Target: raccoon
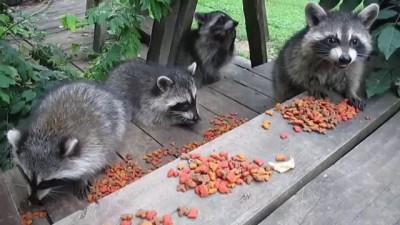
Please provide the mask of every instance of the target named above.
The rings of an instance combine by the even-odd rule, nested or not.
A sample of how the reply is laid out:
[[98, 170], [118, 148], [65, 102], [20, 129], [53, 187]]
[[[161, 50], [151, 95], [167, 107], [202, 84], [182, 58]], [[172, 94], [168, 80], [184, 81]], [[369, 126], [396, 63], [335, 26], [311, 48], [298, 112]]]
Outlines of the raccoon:
[[198, 122], [200, 119], [196, 103], [197, 90], [192, 77], [196, 70], [196, 62], [185, 69], [161, 66], [156, 64], [147, 64], [143, 61], [139, 59], [131, 59], [117, 66], [111, 73], [105, 83], [105, 87], [125, 102], [126, 110], [130, 116], [131, 121], [138, 122], [146, 126], [154, 126], [158, 125], [167, 127], [174, 124], [187, 125], [192, 125]]
[[77, 81], [54, 88], [43, 97], [34, 107], [26, 125], [20, 129], [12, 129], [7, 132], [7, 138], [12, 147], [13, 156], [17, 165], [22, 172], [30, 187], [30, 202], [36, 204], [46, 196], [57, 193], [63, 188], [70, 187], [78, 198], [83, 198], [87, 195], [90, 185], [90, 179], [106, 167], [116, 154], [116, 150], [121, 147], [126, 128], [126, 117], [123, 102], [119, 100], [96, 84], [82, 81]]
[[348, 12], [334, 11], [326, 11], [316, 3], [311, 2], [306, 5], [305, 10], [306, 20], [308, 26], [288, 40], [281, 51], [275, 63], [273, 73], [273, 86], [275, 94], [275, 99], [279, 102], [287, 100], [304, 91], [316, 97], [321, 98], [327, 97], [328, 91], [333, 91], [342, 95], [349, 99], [349, 104], [363, 110], [365, 106], [363, 85], [366, 62], [372, 49], [372, 43], [369, 29], [375, 20], [379, 11], [379, 7], [376, 3], [370, 5], [357, 14]]
[[219, 11], [215, 11], [208, 13], [204, 13], [196, 12], [194, 17], [198, 24], [198, 28], [190, 31], [182, 37], [182, 44], [179, 48], [176, 60], [176, 65], [188, 65], [195, 60], [199, 68], [195, 75], [195, 80], [198, 87], [216, 82], [216, 81], [220, 80], [220, 69], [225, 65], [231, 61], [234, 50], [234, 44], [236, 36], [236, 27], [239, 23], [223, 12]]

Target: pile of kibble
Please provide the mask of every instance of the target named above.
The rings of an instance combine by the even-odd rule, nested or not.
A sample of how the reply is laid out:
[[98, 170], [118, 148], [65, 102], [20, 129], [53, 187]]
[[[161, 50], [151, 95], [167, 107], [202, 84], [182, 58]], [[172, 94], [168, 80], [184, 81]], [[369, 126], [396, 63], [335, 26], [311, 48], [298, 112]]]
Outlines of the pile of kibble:
[[20, 217], [22, 225], [32, 225], [34, 219], [45, 218], [47, 214], [46, 211], [42, 210], [38, 210], [40, 211], [30, 212], [28, 212], [20, 215]]
[[141, 178], [145, 174], [141, 168], [137, 163], [133, 161], [132, 156], [127, 155], [125, 159], [120, 162], [114, 164], [109, 168], [107, 169], [105, 174], [102, 178], [97, 180], [95, 184], [92, 186], [91, 191], [87, 197], [87, 202], [94, 202], [103, 197], [122, 188], [131, 183]]
[[302, 130], [306, 132], [317, 132], [323, 134], [325, 134], [328, 129], [333, 129], [340, 122], [344, 122], [353, 118], [359, 111], [358, 109], [354, 107], [347, 104], [348, 100], [349, 99], [345, 99], [339, 103], [335, 104], [326, 99], [316, 99], [313, 97], [308, 96], [297, 99], [295, 99], [290, 103], [286, 105], [277, 104], [276, 109], [280, 111], [283, 118], [289, 120], [290, 124], [294, 125], [293, 129], [297, 132], [300, 132]]
[[[121, 217], [121, 221], [120, 225], [132, 225], [133, 218], [137, 218], [142, 221], [138, 223], [140, 224], [138, 225], [173, 225], [172, 215], [168, 214], [164, 215], [161, 217], [157, 217], [157, 211], [153, 210], [148, 210], [140, 209], [135, 215], [131, 214], [123, 214]], [[186, 206], [181, 206], [177, 208], [176, 212], [177, 212], [179, 217], [181, 217], [185, 216], [190, 219], [194, 219], [197, 218], [198, 214], [198, 209], [196, 208], [190, 208]]]
[[188, 161], [188, 165], [179, 164], [176, 169], [171, 168], [166, 176], [171, 177], [179, 177], [179, 183], [176, 190], [184, 192], [190, 189], [194, 189], [195, 193], [202, 197], [208, 196], [218, 192], [224, 194], [229, 194], [236, 185], [250, 184], [254, 181], [259, 182], [267, 182], [272, 174], [272, 167], [268, 166], [263, 166], [264, 162], [261, 158], [257, 158], [252, 161], [247, 161], [244, 154], [240, 154], [230, 157], [229, 157], [228, 152], [223, 151], [219, 153], [214, 152], [207, 156], [203, 156], [198, 153], [182, 154], [181, 159]]

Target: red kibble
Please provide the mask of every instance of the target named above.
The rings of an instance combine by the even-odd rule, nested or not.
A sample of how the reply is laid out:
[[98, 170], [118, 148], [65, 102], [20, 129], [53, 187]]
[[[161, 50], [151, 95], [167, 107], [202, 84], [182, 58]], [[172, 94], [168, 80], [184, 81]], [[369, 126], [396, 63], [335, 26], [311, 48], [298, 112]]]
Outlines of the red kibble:
[[171, 215], [167, 214], [168, 215], [164, 215], [163, 218], [163, 225], [173, 225], [173, 223]]
[[190, 209], [190, 210], [187, 216], [188, 218], [193, 219], [197, 218], [198, 214], [198, 210], [197, 208], [194, 208]]
[[281, 133], [280, 138], [283, 139], [287, 139], [288, 138], [288, 134], [286, 133]]
[[252, 161], [257, 164], [259, 166], [263, 165], [264, 164], [264, 160], [260, 158], [257, 158]]
[[148, 212], [146, 216], [147, 221], [148, 220], [152, 220], [155, 216], [156, 218], [157, 212], [154, 210], [152, 210]]
[[293, 130], [298, 133], [300, 133], [302, 130], [303, 129], [299, 126], [293, 126]]
[[132, 221], [130, 220], [122, 220], [120, 224], [121, 225], [131, 225], [132, 223]]

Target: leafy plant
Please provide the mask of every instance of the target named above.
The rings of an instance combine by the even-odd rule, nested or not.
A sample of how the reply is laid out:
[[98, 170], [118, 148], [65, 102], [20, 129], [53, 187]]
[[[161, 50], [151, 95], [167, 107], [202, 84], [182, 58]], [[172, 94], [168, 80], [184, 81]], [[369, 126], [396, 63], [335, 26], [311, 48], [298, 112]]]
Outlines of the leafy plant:
[[92, 62], [91, 67], [87, 70], [85, 74], [87, 78], [100, 80], [104, 78], [108, 71], [120, 61], [137, 55], [139, 50], [140, 40], [139, 30], [143, 19], [141, 12], [148, 12], [153, 18], [158, 20], [163, 16], [167, 15], [170, 9], [171, 0], [116, 0], [114, 1], [107, 1], [100, 3], [97, 7], [90, 9], [86, 18], [80, 19], [72, 14], [67, 14], [60, 18], [60, 20], [64, 27], [73, 30], [83, 26], [97, 24], [106, 24], [108, 34], [109, 38], [104, 47], [102, 53], [97, 56]]
[[[10, 158], [10, 151], [5, 136], [5, 132], [19, 123], [25, 117], [29, 114], [32, 105], [36, 99], [43, 91], [64, 80], [73, 79], [80, 76], [79, 72], [68, 66], [68, 56], [59, 48], [55, 45], [43, 44], [44, 34], [36, 30], [36, 28], [27, 17], [18, 12], [13, 12], [2, 4], [2, 11], [0, 11], [0, 119], [0, 168], [6, 169], [11, 167]], [[33, 44], [30, 49], [20, 44], [18, 50], [14, 46], [18, 44], [21, 39], [29, 39]], [[14, 40], [13, 47], [10, 42], [10, 39]]]
[[374, 24], [371, 29], [372, 34], [375, 45], [375, 49], [371, 56], [375, 62], [375, 68], [366, 81], [366, 85], [368, 98], [378, 94], [383, 93], [392, 87], [396, 87], [398, 95], [400, 96], [400, 14], [400, 6], [397, 0], [320, 0], [320, 5], [327, 9], [331, 9], [337, 7], [341, 10], [351, 11], [361, 6], [366, 6], [373, 3], [376, 3], [380, 5], [380, 11], [377, 20]]

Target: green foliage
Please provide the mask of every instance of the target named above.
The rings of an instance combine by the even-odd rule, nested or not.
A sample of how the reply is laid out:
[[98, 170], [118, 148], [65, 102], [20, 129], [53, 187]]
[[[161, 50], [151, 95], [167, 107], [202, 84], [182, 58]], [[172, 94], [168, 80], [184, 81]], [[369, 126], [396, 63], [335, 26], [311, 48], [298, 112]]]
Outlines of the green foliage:
[[341, 2], [338, 0], [321, 0], [319, 4], [328, 9], [334, 8], [339, 6], [339, 9], [351, 11], [357, 8], [361, 3], [364, 7], [373, 3], [378, 3], [380, 6], [380, 11], [376, 21], [372, 28], [372, 34], [375, 45], [375, 49], [373, 53], [374, 61], [376, 65], [372, 73], [371, 73], [366, 81], [367, 93], [368, 97], [383, 93], [392, 87], [395, 86], [400, 97], [400, 19], [398, 0], [342, 0]]
[[122, 60], [138, 55], [140, 43], [140, 37], [139, 30], [144, 17], [139, 14], [141, 12], [148, 12], [154, 19], [159, 20], [163, 16], [167, 15], [170, 9], [171, 0], [116, 0], [114, 1], [106, 1], [101, 3], [96, 7], [89, 10], [88, 15], [85, 19], [80, 19], [73, 15], [69, 14], [62, 16], [60, 20], [64, 27], [71, 29], [86, 25], [101, 24], [106, 24], [107, 32], [110, 37], [106, 43], [101, 54], [100, 54], [92, 61], [91, 66], [86, 72], [85, 75], [87, 78], [99, 80], [104, 79], [109, 70]]
[[[29, 19], [18, 13], [12, 13], [8, 10], [0, 12], [0, 119], [0, 168], [6, 169], [11, 167], [9, 150], [5, 135], [6, 131], [16, 125], [25, 117], [29, 114], [32, 105], [41, 93], [59, 82], [79, 77], [80, 75], [76, 70], [68, 66], [68, 56], [59, 48], [55, 45], [43, 44], [44, 34], [36, 30], [36, 27], [31, 23]], [[20, 45], [18, 50], [10, 44], [9, 39], [11, 38], [18, 40], [29, 38], [33, 45], [33, 47], [29, 49]]]

